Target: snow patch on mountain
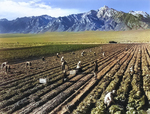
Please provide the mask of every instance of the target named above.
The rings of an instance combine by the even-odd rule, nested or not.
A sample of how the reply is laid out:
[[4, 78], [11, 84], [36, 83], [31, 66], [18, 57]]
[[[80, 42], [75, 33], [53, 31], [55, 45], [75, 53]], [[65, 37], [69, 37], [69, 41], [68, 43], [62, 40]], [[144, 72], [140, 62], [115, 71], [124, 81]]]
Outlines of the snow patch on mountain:
[[114, 15], [118, 13], [118, 11], [112, 8], [107, 7], [109, 6], [103, 6], [105, 7], [101, 7], [98, 11], [97, 16], [99, 18], [110, 18], [114, 16]]
[[143, 15], [144, 18], [145, 16], [145, 18], [149, 16], [150, 15], [143, 11], [130, 11], [129, 13], [135, 16]]

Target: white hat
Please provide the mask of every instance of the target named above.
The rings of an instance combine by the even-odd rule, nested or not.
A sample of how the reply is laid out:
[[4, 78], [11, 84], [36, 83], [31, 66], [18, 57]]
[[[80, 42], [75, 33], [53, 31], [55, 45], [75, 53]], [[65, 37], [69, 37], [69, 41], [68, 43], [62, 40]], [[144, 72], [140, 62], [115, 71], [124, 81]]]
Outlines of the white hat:
[[112, 93], [115, 94], [116, 94], [116, 90], [112, 90]]

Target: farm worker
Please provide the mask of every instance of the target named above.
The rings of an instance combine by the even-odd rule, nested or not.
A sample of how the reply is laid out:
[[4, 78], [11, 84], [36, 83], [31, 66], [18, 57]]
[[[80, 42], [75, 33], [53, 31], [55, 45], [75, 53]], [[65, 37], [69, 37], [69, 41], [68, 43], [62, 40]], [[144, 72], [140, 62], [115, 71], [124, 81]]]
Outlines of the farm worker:
[[64, 57], [62, 55], [61, 62], [65, 62]]
[[82, 72], [81, 62], [80, 60], [77, 64], [76, 70], [78, 71], [76, 72]]
[[61, 69], [62, 71], [65, 70], [65, 66], [66, 64], [69, 70], [69, 66], [68, 66], [66, 61], [63, 61], [61, 64]]
[[9, 72], [10, 70], [10, 65], [5, 65], [7, 66], [4, 66], [6, 72]]
[[42, 60], [45, 61], [45, 59], [46, 58], [42, 57]]
[[105, 57], [105, 52], [104, 53], [103, 51], [102, 56]]
[[1, 65], [1, 69], [5, 68], [3, 67], [7, 65], [7, 62], [3, 62]]
[[81, 56], [84, 56], [85, 51], [84, 50], [81, 54]]
[[61, 62], [61, 67], [62, 71], [65, 70], [65, 66], [66, 64], [69, 70], [69, 67], [66, 61], [65, 61], [63, 56], [62, 55]]
[[59, 54], [57, 53], [56, 57], [57, 55], [57, 58], [59, 58]]
[[97, 79], [97, 74], [98, 70], [97, 59], [94, 63], [94, 72], [93, 70], [94, 74], [95, 79]]
[[63, 72], [63, 83], [67, 80], [67, 76], [66, 71], [65, 69]]
[[116, 90], [113, 90], [113, 91], [106, 94], [104, 98], [104, 102], [107, 106], [108, 108], [112, 103], [116, 103], [114, 101], [114, 95], [116, 95]]

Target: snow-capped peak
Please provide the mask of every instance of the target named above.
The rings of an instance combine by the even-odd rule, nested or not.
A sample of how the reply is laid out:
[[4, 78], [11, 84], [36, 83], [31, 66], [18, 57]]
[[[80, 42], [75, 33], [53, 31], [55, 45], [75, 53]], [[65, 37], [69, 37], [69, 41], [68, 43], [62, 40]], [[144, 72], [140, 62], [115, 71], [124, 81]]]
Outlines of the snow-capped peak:
[[98, 10], [106, 10], [111, 9], [107, 6], [103, 6], [105, 7], [102, 7]]
[[147, 17], [148, 15], [146, 12], [142, 11], [130, 11], [129, 13], [135, 16], [138, 16], [140, 14], [144, 16], [142, 17]]
[[99, 19], [100, 17], [107, 18], [111, 17], [118, 12], [119, 11], [117, 11], [114, 9], [107, 7], [109, 6], [103, 6], [105, 7], [101, 7], [98, 11], [97, 17], [98, 15]]
[[48, 20], [52, 20], [50, 19], [55, 18], [47, 15], [43, 15], [41, 16]]

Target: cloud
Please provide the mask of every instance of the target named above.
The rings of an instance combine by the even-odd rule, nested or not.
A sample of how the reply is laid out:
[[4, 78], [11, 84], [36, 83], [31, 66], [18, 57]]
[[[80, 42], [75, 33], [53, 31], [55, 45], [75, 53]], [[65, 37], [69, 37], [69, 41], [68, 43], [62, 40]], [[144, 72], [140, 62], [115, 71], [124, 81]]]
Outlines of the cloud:
[[65, 16], [70, 14], [79, 13], [79, 10], [75, 9], [66, 9], [58, 8], [54, 7], [56, 8], [50, 6], [50, 4], [46, 4], [46, 2], [42, 2], [45, 0], [31, 0], [27, 2], [23, 1], [7, 0], [1, 0], [0, 3], [0, 19], [5, 18], [10, 19], [8, 20], [16, 19], [18, 17], [31, 16], [35, 16], [46, 15], [44, 14], [49, 15], [53, 17]]

